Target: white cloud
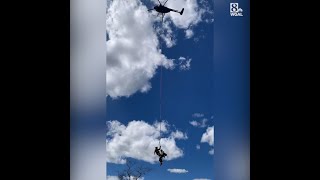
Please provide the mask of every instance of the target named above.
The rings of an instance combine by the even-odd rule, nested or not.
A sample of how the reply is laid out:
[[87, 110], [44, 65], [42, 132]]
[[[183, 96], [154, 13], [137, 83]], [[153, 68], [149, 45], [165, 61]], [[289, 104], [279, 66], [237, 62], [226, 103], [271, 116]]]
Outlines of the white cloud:
[[203, 128], [207, 126], [207, 124], [206, 124], [208, 120], [209, 119], [203, 118], [201, 122], [200, 127]]
[[169, 169], [167, 170], [171, 173], [178, 173], [179, 174], [186, 173], [189, 171], [185, 169]]
[[194, 179], [192, 180], [209, 180], [211, 179], [203, 178], [196, 178]]
[[107, 95], [116, 98], [123, 96], [128, 97], [137, 92], [148, 92], [151, 88], [150, 80], [155, 74], [156, 70], [159, 66], [163, 66], [167, 68], [174, 68], [173, 60], [169, 59], [163, 54], [159, 48], [159, 42], [158, 37], [153, 27], [154, 19], [147, 10], [146, 6], [143, 5], [140, 0], [126, 0], [116, 1], [107, 0], [108, 4], [106, 24], [108, 39], [106, 43], [107, 47], [106, 91]]
[[204, 116], [204, 114], [200, 113], [194, 113], [192, 116], [192, 117], [197, 118], [205, 117]]
[[187, 29], [185, 32], [186, 35], [185, 35], [187, 39], [190, 39], [194, 34], [194, 33], [191, 29]]
[[[152, 88], [150, 81], [154, 76], [159, 66], [163, 66], [168, 69], [173, 69], [175, 66], [172, 59], [167, 58], [161, 51], [159, 39], [163, 40], [166, 46], [170, 48], [177, 44], [173, 27], [185, 29], [187, 38], [191, 38], [194, 32], [188, 28], [196, 26], [200, 22], [208, 20], [203, 18], [205, 14], [211, 14], [212, 11], [208, 5], [207, 0], [201, 0], [198, 4], [197, 0], [171, 0], [165, 5], [171, 8], [179, 10], [185, 8], [183, 16], [178, 13], [171, 12], [166, 15], [164, 23], [154, 27], [155, 22], [162, 21], [151, 13], [147, 11], [148, 8], [139, 0], [107, 0], [107, 11], [106, 26], [108, 39], [106, 43], [107, 49], [106, 90], [106, 95], [113, 98], [124, 97], [128, 97], [137, 92], [146, 93]], [[190, 69], [190, 65], [191, 59], [187, 59], [180, 67], [181, 71]], [[157, 0], [152, 1], [158, 4]]]
[[206, 131], [202, 136], [201, 141], [201, 143], [207, 143], [211, 146], [215, 145], [214, 144], [214, 126], [210, 127], [208, 127]]
[[[114, 120], [107, 122], [107, 133], [106, 148], [107, 162], [109, 163], [124, 164], [129, 157], [151, 163], [155, 163], [158, 162], [158, 156], [154, 155], [154, 148], [159, 145], [160, 129], [160, 123], [149, 124], [143, 121], [136, 120], [129, 122], [127, 126], [123, 125], [118, 121]], [[164, 160], [172, 160], [183, 156], [183, 151], [177, 146], [176, 141], [178, 139], [186, 139], [186, 135], [179, 131], [176, 131], [172, 133], [169, 129], [170, 125], [164, 121], [161, 126], [161, 144], [162, 148], [168, 155]]]
[[[198, 4], [197, 0], [171, 0], [165, 5], [171, 8], [179, 10], [185, 8], [183, 16], [175, 12], [168, 13], [165, 17], [165, 21], [154, 30], [154, 23], [162, 21], [147, 11], [148, 8], [139, 0], [123, 0], [119, 1], [113, 0], [107, 0], [107, 11], [106, 26], [108, 39], [106, 43], [107, 51], [106, 90], [106, 95], [113, 98], [124, 97], [128, 97], [137, 92], [146, 93], [152, 88], [150, 81], [154, 76], [159, 66], [163, 66], [168, 69], [174, 69], [173, 59], [169, 59], [161, 52], [159, 39], [163, 40], [168, 48], [172, 47], [178, 43], [175, 37], [175, 32], [172, 30], [173, 26], [181, 29], [187, 29], [186, 34], [187, 38], [191, 38], [194, 32], [188, 28], [195, 26], [200, 22], [208, 20], [203, 19], [205, 14], [211, 14], [212, 11], [208, 5], [207, 0], [201, 0]], [[181, 71], [190, 69], [190, 65], [191, 59], [187, 59], [180, 67]], [[157, 0], [152, 1], [158, 4]]]
[[209, 152], [210, 155], [214, 155], [214, 149], [211, 149]]
[[179, 59], [179, 64], [180, 70], [189, 70], [190, 68], [192, 59], [188, 58], [190, 59], [186, 59], [185, 57], [179, 57], [178, 61]]
[[184, 139], [184, 140], [188, 139], [187, 134], [177, 130], [177, 131], [171, 133], [171, 137], [175, 139]]
[[174, 33], [171, 27], [171, 24], [173, 24], [169, 21], [164, 21], [161, 26], [157, 28], [157, 32], [164, 41], [167, 47], [170, 48], [174, 46], [175, 44], [176, 46], [176, 40], [174, 36]]
[[188, 122], [195, 127], [198, 127], [203, 128], [207, 127], [207, 124], [206, 124], [208, 120], [209, 119], [204, 118], [200, 121], [202, 122], [195, 121], [195, 120]]
[[200, 145], [196, 145], [196, 149], [200, 150], [198, 149], [200, 149]]
[[186, 29], [191, 25], [195, 25], [202, 21], [202, 17], [203, 15], [206, 11], [204, 8], [200, 7], [196, 0], [169, 0], [166, 5], [170, 8], [180, 11], [184, 8], [184, 12], [182, 16], [178, 13], [171, 12], [167, 14], [173, 22], [176, 27]]
[[125, 180], [144, 180], [144, 177], [139, 178], [135, 177], [130, 177], [130, 179], [129, 178], [123, 179]]
[[199, 124], [197, 121], [190, 121], [189, 123], [194, 126], [196, 127], [200, 125]]
[[[121, 180], [116, 176], [107, 176], [107, 180]], [[125, 178], [125, 180], [144, 180], [144, 177], [136, 179], [136, 177], [132, 177], [129, 179], [130, 178]]]

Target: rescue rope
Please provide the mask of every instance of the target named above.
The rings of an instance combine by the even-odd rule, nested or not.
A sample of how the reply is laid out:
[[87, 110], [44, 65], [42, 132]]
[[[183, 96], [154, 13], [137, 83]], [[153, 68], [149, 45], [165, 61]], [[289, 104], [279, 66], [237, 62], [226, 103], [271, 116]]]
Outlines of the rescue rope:
[[159, 117], [160, 123], [160, 133], [159, 142], [159, 146], [161, 146], [161, 133], [162, 117], [162, 65], [160, 68], [160, 84], [159, 88], [160, 86], [160, 92], [159, 90], [160, 96], [160, 102], [159, 109], [159, 113], [160, 119]]

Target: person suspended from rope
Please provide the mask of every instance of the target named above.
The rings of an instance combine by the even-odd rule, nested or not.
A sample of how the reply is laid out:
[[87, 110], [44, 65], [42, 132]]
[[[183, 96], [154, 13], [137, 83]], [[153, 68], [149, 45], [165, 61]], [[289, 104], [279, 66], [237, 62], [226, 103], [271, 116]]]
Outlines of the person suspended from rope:
[[166, 157], [167, 155], [161, 148], [160, 150], [161, 156]]
[[160, 152], [161, 146], [158, 148], [159, 147], [155, 147], [154, 154], [158, 154], [156, 155], [161, 156]]
[[162, 156], [161, 155], [159, 159], [160, 165], [161, 166], [163, 162], [162, 158], [164, 157]]
[[160, 150], [160, 155], [159, 159], [160, 165], [161, 166], [163, 162], [162, 158], [164, 158], [168, 155], [161, 149]]
[[161, 166], [163, 163], [163, 159], [161, 159], [167, 156], [167, 154], [161, 149], [161, 145], [158, 149], [158, 147], [155, 147], [154, 155], [155, 154], [157, 154], [159, 157], [159, 161]]

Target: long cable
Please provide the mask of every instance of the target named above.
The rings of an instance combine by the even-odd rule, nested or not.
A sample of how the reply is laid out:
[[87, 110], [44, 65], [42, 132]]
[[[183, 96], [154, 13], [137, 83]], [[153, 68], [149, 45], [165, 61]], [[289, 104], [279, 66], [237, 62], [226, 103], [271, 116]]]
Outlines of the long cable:
[[159, 146], [161, 146], [160, 142], [161, 140], [161, 131], [162, 117], [162, 65], [160, 68], [160, 92], [159, 90], [160, 96], [160, 102], [159, 109], [160, 123], [160, 133], [159, 142]]

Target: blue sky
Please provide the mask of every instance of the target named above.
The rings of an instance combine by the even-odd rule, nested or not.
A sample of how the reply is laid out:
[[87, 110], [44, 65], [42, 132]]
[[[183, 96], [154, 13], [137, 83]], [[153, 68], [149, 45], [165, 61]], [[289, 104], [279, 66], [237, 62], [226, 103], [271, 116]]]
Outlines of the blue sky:
[[[173, 69], [163, 68], [162, 81], [162, 117], [170, 126], [171, 131], [177, 130], [187, 134], [188, 139], [182, 140], [176, 139], [177, 146], [183, 151], [183, 156], [165, 162], [160, 168], [159, 163], [152, 164], [141, 160], [134, 159], [139, 162], [154, 169], [144, 178], [155, 180], [162, 179], [175, 180], [198, 179], [196, 178], [214, 179], [214, 163], [215, 156], [207, 153], [217, 145], [210, 146], [208, 143], [200, 143], [201, 139], [208, 127], [213, 127], [218, 121], [222, 122], [224, 117], [218, 116], [224, 111], [234, 110], [235, 114], [227, 116], [237, 121], [237, 116], [236, 109], [243, 103], [244, 99], [241, 99], [241, 94], [237, 94], [238, 90], [242, 87], [241, 83], [246, 76], [240, 74], [249, 69], [241, 68], [243, 62], [237, 61], [237, 57], [232, 57], [235, 61], [224, 67], [225, 71], [221, 72], [215, 68], [222, 65], [214, 60], [214, 23], [209, 23], [202, 21], [185, 28], [171, 25], [175, 41], [175, 45], [168, 48], [162, 39], [160, 42], [161, 53], [165, 55], [168, 59], [175, 59], [173, 62], [177, 63], [180, 56], [191, 60], [190, 70], [181, 70], [178, 65]], [[116, 120], [125, 126], [130, 122], [134, 120], [141, 120], [151, 125], [159, 118], [159, 98], [160, 66], [157, 66], [155, 73], [149, 80], [151, 87], [145, 92], [135, 91], [127, 97], [119, 95], [116, 99], [107, 95], [107, 121]], [[125, 165], [113, 163], [108, 163], [107, 168], [108, 175], [115, 176], [117, 170], [123, 169]], [[195, 127], [189, 123], [194, 120], [199, 122], [204, 118], [209, 119], [205, 127]], [[181, 174], [171, 173], [167, 169], [184, 169], [189, 172]], [[187, 39], [185, 33], [186, 29], [191, 29], [194, 34], [191, 38]], [[202, 113], [203, 117], [193, 117], [193, 113]], [[207, 1], [212, 8], [213, 6], [212, 1]], [[200, 149], [195, 148], [200, 144]], [[247, 116], [241, 116], [246, 120]], [[218, 85], [224, 89], [217, 88]], [[153, 155], [153, 151], [148, 152]], [[223, 82], [225, 80], [230, 83]], [[167, 152], [169, 156], [171, 152]]]

